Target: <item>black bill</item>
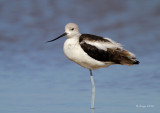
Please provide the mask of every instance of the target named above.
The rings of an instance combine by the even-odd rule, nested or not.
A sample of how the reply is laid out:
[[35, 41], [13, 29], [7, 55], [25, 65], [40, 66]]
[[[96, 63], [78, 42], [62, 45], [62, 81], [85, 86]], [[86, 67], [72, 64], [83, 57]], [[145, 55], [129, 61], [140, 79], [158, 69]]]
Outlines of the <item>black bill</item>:
[[67, 33], [63, 33], [63, 34], [56, 38], [52, 40], [46, 42], [51, 42], [56, 40], [66, 35], [67, 35]]

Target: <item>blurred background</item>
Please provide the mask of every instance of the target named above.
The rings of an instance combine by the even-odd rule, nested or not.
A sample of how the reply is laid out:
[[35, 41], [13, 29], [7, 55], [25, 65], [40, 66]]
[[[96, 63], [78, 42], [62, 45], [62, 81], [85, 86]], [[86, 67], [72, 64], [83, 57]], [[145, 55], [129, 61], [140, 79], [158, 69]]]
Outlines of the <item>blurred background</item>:
[[0, 112], [4, 113], [75, 113], [90, 112], [91, 87], [89, 71], [68, 60], [64, 55], [63, 50], [63, 44], [66, 38], [66, 37], [52, 43], [44, 43], [64, 33], [64, 26], [69, 22], [73, 22], [79, 25], [80, 32], [93, 34], [108, 37], [118, 42], [123, 44], [124, 48], [136, 54], [136, 55], [141, 65], [131, 66], [133, 67], [116, 65], [93, 71], [96, 88], [95, 113], [160, 113], [160, 97], [160, 65], [159, 61], [160, 55], [160, 0], [99, 0], [95, 1], [91, 0], [0, 0]]

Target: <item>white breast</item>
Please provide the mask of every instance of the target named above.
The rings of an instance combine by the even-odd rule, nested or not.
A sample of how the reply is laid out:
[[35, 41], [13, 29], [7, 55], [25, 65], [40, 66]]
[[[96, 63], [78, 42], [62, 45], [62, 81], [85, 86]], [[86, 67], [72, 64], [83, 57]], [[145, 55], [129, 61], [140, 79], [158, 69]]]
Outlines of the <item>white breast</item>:
[[89, 69], [97, 69], [102, 67], [106, 67], [110, 65], [111, 64], [107, 64], [103, 62], [98, 61], [94, 59], [89, 56], [88, 55], [88, 54], [84, 52], [82, 48], [80, 47], [79, 43], [79, 39], [77, 38], [70, 38], [66, 40], [64, 44], [64, 53], [67, 58], [83, 67]]

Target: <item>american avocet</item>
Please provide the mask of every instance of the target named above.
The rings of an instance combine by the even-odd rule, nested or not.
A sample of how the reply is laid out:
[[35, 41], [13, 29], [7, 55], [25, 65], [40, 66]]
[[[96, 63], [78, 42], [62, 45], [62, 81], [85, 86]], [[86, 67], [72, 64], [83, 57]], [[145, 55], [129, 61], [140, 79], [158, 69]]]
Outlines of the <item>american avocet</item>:
[[93, 80], [92, 70], [98, 69], [100, 68], [107, 67], [113, 64], [128, 65], [130, 66], [135, 64], [139, 64], [139, 61], [137, 61], [135, 55], [132, 53], [126, 50], [125, 51], [121, 45], [122, 44], [117, 43], [114, 41], [108, 38], [100, 37], [102, 36], [97, 36], [90, 34], [80, 34], [78, 26], [74, 23], [68, 23], [65, 27], [65, 33], [54, 39], [47, 42], [51, 42], [56, 40], [64, 36], [67, 36], [67, 39], [64, 44], [64, 52], [67, 58], [85, 68], [89, 69], [90, 73], [92, 88], [91, 108], [93, 109], [94, 107], [95, 91], [94, 78]]

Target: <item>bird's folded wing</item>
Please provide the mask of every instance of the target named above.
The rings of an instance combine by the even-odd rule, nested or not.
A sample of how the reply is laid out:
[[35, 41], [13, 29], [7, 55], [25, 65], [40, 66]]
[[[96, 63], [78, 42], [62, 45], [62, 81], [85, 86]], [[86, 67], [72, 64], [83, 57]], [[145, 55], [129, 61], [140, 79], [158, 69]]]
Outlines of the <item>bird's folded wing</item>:
[[80, 45], [82, 43], [86, 43], [93, 46], [97, 47], [98, 49], [107, 50], [107, 48], [112, 48], [116, 49], [117, 48], [121, 48], [122, 50], [122, 45], [108, 38], [104, 38], [102, 37], [89, 34], [82, 34], [80, 37]]
[[128, 63], [132, 62], [133, 59], [135, 59], [134, 53], [133, 55], [132, 53], [127, 51], [128, 50], [124, 50], [120, 44], [108, 38], [106, 38], [98, 37], [93, 35], [87, 34], [85, 34], [81, 36], [79, 42], [81, 47], [88, 55], [96, 60], [106, 62], [112, 62], [118, 64], [122, 64], [122, 62], [126, 62]]

